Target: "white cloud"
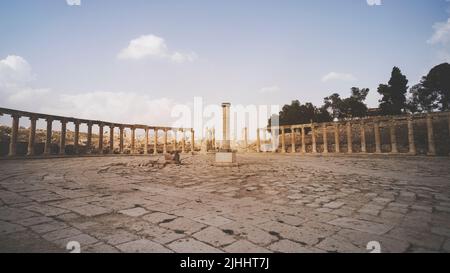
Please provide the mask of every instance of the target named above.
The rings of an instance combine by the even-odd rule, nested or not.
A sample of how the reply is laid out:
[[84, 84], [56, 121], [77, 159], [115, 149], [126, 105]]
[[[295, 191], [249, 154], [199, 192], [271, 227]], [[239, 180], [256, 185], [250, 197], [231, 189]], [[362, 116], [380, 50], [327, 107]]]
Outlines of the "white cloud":
[[378, 6], [382, 5], [382, 1], [380, 0], [366, 0], [367, 4], [370, 6]]
[[281, 89], [277, 86], [267, 86], [269, 87], [264, 87], [259, 90], [259, 93], [264, 94], [271, 94], [280, 92]]
[[446, 45], [449, 44], [450, 40], [450, 18], [445, 22], [443, 22], [435, 23], [433, 27], [434, 31], [433, 35], [432, 36], [427, 42], [430, 44], [442, 44]]
[[67, 5], [72, 6], [80, 6], [81, 4], [81, 0], [66, 0]]
[[96, 91], [83, 92], [75, 94], [65, 91], [57, 91], [47, 88], [34, 88], [30, 86], [33, 76], [31, 67], [26, 60], [19, 56], [10, 56], [0, 61], [0, 94], [2, 107], [66, 116], [72, 116], [80, 118], [100, 120], [122, 123], [130, 123], [171, 126], [174, 121], [171, 117], [171, 110], [176, 105], [175, 101], [165, 98], [153, 98], [147, 95], [133, 92], [118, 92]]
[[146, 58], [165, 59], [180, 63], [185, 62], [192, 62], [196, 60], [197, 56], [194, 52], [185, 54], [176, 51], [174, 52], [170, 52], [166, 43], [164, 39], [155, 35], [144, 35], [130, 41], [128, 46], [120, 51], [117, 58], [124, 60], [138, 60]]
[[331, 73], [329, 73], [322, 77], [322, 82], [335, 81], [344, 81], [351, 82], [356, 81], [356, 77], [354, 75], [345, 73], [329, 72]]

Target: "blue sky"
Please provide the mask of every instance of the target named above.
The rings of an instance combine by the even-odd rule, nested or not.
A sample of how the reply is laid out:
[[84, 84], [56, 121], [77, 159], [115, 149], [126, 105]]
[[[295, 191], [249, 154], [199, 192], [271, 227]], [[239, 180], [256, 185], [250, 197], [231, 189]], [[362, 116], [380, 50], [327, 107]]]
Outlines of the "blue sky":
[[399, 66], [413, 85], [433, 66], [449, 60], [450, 24], [448, 11], [450, 4], [447, 0], [384, 0], [381, 5], [368, 5], [367, 0], [261, 1], [153, 1], [81, 0], [80, 5], [70, 5], [64, 0], [16, 0], [0, 2], [0, 106], [99, 119], [167, 124], [171, 106], [180, 103], [192, 103], [194, 96], [202, 96], [206, 103], [219, 103], [229, 101], [235, 104], [285, 104], [294, 99], [321, 104], [324, 97], [336, 91], [346, 97], [352, 86], [371, 88], [368, 102], [370, 106], [377, 106], [378, 97], [376, 86], [388, 81], [392, 67]]

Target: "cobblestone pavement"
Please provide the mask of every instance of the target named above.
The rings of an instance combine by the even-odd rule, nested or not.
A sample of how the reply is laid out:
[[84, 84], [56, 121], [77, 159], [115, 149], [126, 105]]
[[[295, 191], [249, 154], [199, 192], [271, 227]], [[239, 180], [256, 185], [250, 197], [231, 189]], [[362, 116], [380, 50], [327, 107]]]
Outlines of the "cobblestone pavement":
[[0, 160], [0, 252], [66, 252], [67, 241], [79, 241], [82, 252], [368, 252], [365, 247], [369, 241], [379, 241], [383, 252], [450, 252], [450, 159], [425, 157], [335, 156], [330, 157], [269, 154], [238, 155], [239, 167], [225, 168], [215, 167], [210, 164], [211, 156], [182, 156], [183, 166], [165, 165], [162, 157], [100, 157], [33, 160]]

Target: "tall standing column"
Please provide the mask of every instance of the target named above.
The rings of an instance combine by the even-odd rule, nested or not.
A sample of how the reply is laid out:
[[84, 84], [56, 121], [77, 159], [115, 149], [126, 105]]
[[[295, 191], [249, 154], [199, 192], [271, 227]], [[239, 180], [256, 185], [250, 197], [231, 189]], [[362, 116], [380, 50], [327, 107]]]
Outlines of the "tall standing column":
[[327, 127], [328, 125], [324, 123], [323, 126], [322, 131], [323, 129], [323, 152], [324, 154], [328, 154], [328, 144]]
[[99, 138], [98, 142], [99, 152], [101, 154], [103, 154], [103, 134], [104, 126], [101, 122], [98, 126], [99, 126]]
[[174, 129], [172, 130], [173, 134], [173, 150], [176, 151], [177, 151], [178, 147], [177, 143], [178, 137], [177, 130], [179, 129]]
[[315, 130], [315, 126], [313, 123], [311, 126], [312, 143], [312, 152], [313, 154], [317, 153], [317, 146], [316, 141]]
[[154, 149], [153, 154], [156, 155], [158, 154], [157, 148], [158, 144], [158, 130], [159, 130], [158, 128], [154, 128]]
[[261, 144], [260, 133], [260, 129], [258, 128], [256, 133], [257, 133], [256, 149], [256, 152], [259, 153], [261, 152], [261, 147], [260, 149]]
[[168, 129], [166, 128], [164, 128], [164, 138], [163, 149], [163, 153], [166, 154], [167, 152], [168, 133]]
[[80, 121], [76, 120], [74, 122], [75, 127], [74, 144], [74, 151], [77, 155], [79, 152], [79, 133], [80, 125]]
[[16, 148], [17, 144], [18, 134], [19, 126], [19, 122], [20, 116], [18, 115], [13, 114], [12, 116], [11, 114], [12, 120], [12, 129], [10, 139], [9, 156], [15, 156], [17, 152]]
[[413, 117], [411, 116], [409, 116], [407, 120], [408, 126], [408, 136], [409, 150], [409, 154], [414, 155], [416, 155], [417, 154], [416, 149], [414, 136], [414, 132]]
[[282, 141], [281, 149], [281, 153], [286, 153], [285, 140], [285, 129], [283, 126], [281, 129], [281, 143]]
[[31, 117], [30, 118], [30, 127], [28, 145], [28, 150], [27, 154], [28, 156], [32, 156], [36, 153], [34, 153], [34, 148], [36, 132], [36, 124], [37, 118], [33, 116]]
[[51, 154], [52, 132], [52, 125], [53, 119], [51, 118], [47, 118], [46, 121], [47, 125], [46, 132], [46, 139], [44, 151], [44, 155], [49, 155]]
[[432, 116], [429, 114], [428, 113], [426, 118], [427, 128], [428, 146], [428, 155], [432, 156], [436, 155], [436, 151], [434, 138], [433, 121]]
[[352, 144], [353, 144], [352, 137], [352, 126], [350, 121], [348, 121], [346, 125], [347, 133], [347, 149], [349, 154], [353, 153]]
[[215, 132], [215, 128], [212, 128], [212, 145], [214, 150], [216, 150], [216, 146], [217, 148], [216, 143]]
[[87, 146], [88, 152], [91, 152], [92, 144], [92, 124], [93, 126], [92, 122], [88, 122], [87, 124], [88, 128], [87, 139]]
[[222, 150], [225, 151], [229, 151], [231, 150], [230, 143], [230, 110], [231, 104], [229, 103], [224, 103], [222, 104], [223, 118], [223, 138]]
[[[279, 131], [278, 133], [279, 128], [276, 128], [277, 132], [277, 134], [275, 134], [275, 129], [273, 126], [270, 131], [271, 142], [272, 146], [272, 153], [276, 153], [278, 149], [278, 143], [279, 145], [278, 139]], [[277, 136], [277, 138], [274, 137]]]
[[334, 126], [335, 143], [335, 153], [340, 153], [340, 133], [339, 124], [337, 123], [335, 123]]
[[248, 152], [248, 129], [246, 126], [244, 129], [244, 141], [245, 151]]
[[149, 140], [149, 129], [147, 126], [145, 129], [145, 141], [144, 154], [146, 155], [148, 154]]
[[291, 147], [292, 153], [295, 153], [296, 152], [296, 148], [295, 143], [296, 142], [295, 135], [295, 128], [293, 127], [291, 127]]
[[191, 129], [191, 153], [194, 153], [195, 151], [195, 140], [194, 129]]
[[303, 125], [301, 128], [301, 146], [302, 144], [301, 150], [304, 155], [306, 152], [305, 134], [305, 128]]
[[119, 153], [122, 154], [123, 154], [124, 150], [124, 127], [122, 124], [119, 128], [120, 132], [119, 133]]
[[136, 129], [133, 125], [131, 128], [131, 154], [135, 154], [136, 153], [135, 146], [135, 137], [136, 139], [135, 134]]
[[114, 131], [115, 127], [114, 125], [110, 125], [109, 128], [110, 128], [109, 137], [110, 137], [109, 142], [109, 153], [112, 154], [114, 153]]
[[59, 153], [60, 155], [64, 155], [65, 154], [66, 136], [66, 129], [67, 121], [65, 120], [61, 120], [61, 126], [60, 143], [60, 149]]
[[381, 153], [381, 138], [380, 131], [379, 122], [378, 120], [374, 120], [374, 127], [375, 145], [375, 153]]
[[394, 154], [398, 153], [397, 143], [396, 130], [396, 124], [394, 120], [392, 120], [390, 124], [390, 133], [391, 149], [391, 153], [395, 153]]
[[185, 133], [185, 129], [181, 129], [182, 131], [182, 153], [186, 153], [186, 149], [185, 144], [186, 144], [185, 139], [186, 138]]
[[361, 151], [362, 153], [366, 153], [367, 151], [366, 144], [365, 127], [364, 121], [361, 121], [360, 124], [360, 135], [361, 147]]

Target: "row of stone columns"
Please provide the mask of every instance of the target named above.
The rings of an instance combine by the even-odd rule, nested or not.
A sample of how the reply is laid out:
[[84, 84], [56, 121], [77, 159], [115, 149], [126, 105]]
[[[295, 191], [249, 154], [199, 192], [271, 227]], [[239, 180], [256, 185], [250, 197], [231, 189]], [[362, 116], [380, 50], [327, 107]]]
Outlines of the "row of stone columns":
[[[59, 145], [60, 149], [59, 154], [64, 156], [65, 152], [67, 128], [68, 119], [56, 119], [49, 117], [45, 119], [46, 121], [46, 136], [44, 150], [44, 155], [51, 155], [52, 133], [52, 125], [54, 120], [59, 120], [61, 123], [61, 127]], [[129, 127], [131, 130], [131, 152], [132, 154], [136, 153], [135, 145], [136, 145], [135, 134], [136, 126], [130, 126], [109, 124], [110, 133], [109, 144], [109, 152], [114, 153], [114, 130], [117, 126], [120, 130], [119, 137], [119, 153], [124, 153], [124, 129]], [[174, 149], [177, 149], [176, 131], [182, 131], [181, 150], [184, 154], [186, 151], [186, 129], [154, 128], [154, 154], [158, 153], [157, 149], [158, 141], [158, 134], [159, 130], [164, 130], [164, 145], [163, 152], [167, 153], [167, 134], [169, 130], [174, 130], [175, 135], [174, 142]], [[20, 114], [11, 114], [12, 119], [11, 136], [9, 146], [9, 156], [14, 156], [18, 153], [16, 149], [18, 138]], [[30, 121], [30, 126], [28, 139], [27, 156], [34, 156], [34, 150], [36, 134], [36, 123], [39, 118], [33, 115], [29, 117]], [[74, 145], [75, 153], [78, 153], [79, 147], [80, 120], [74, 120], [73, 122], [75, 126], [74, 139]], [[99, 136], [98, 146], [100, 153], [103, 153], [103, 135], [104, 123], [98, 123], [99, 129]], [[87, 133], [87, 146], [92, 147], [92, 127], [94, 123], [91, 121], [86, 122], [88, 128]], [[150, 127], [145, 127], [145, 145], [144, 153], [148, 155], [149, 139], [149, 133]], [[195, 138], [193, 129], [188, 129], [191, 134], [191, 151], [193, 152], [195, 148]]]
[[[296, 129], [301, 130], [301, 153], [306, 153], [305, 136], [305, 129], [311, 129], [312, 153], [317, 153], [317, 148], [316, 131], [321, 125], [324, 146], [323, 153], [329, 154], [328, 143], [328, 123], [321, 124], [316, 124], [293, 126], [285, 126], [278, 128], [281, 132], [281, 153], [286, 153], [286, 129], [290, 129], [291, 133], [291, 147], [292, 153], [296, 152], [295, 140]], [[367, 153], [366, 134], [366, 129], [368, 124], [373, 124], [375, 143], [375, 153], [382, 153], [381, 133], [380, 132], [380, 120], [375, 119], [366, 123], [362, 119], [359, 123], [360, 131], [360, 141], [361, 153]], [[425, 119], [427, 131], [428, 155], [436, 155], [436, 150], [433, 127], [433, 116], [428, 114]], [[408, 137], [409, 149], [408, 153], [412, 155], [417, 154], [414, 136], [414, 121], [412, 115], [407, 118]], [[389, 153], [394, 154], [398, 154], [397, 135], [396, 129], [397, 123], [396, 119], [388, 122], [391, 149]], [[347, 143], [347, 154], [353, 154], [353, 125], [351, 121], [345, 122]], [[334, 135], [335, 153], [340, 153], [340, 123], [334, 123]], [[256, 151], [261, 153], [261, 142], [260, 131], [263, 130], [264, 134], [269, 129], [258, 129], [256, 139]], [[449, 133], [450, 131], [450, 113], [448, 119]], [[279, 149], [274, 149], [271, 151], [275, 152]], [[274, 127], [272, 130], [276, 130]]]

